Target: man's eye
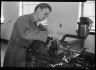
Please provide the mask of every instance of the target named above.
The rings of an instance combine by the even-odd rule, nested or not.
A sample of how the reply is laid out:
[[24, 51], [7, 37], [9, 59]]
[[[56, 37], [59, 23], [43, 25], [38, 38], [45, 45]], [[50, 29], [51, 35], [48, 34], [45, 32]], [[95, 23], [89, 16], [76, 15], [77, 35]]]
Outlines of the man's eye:
[[44, 15], [49, 15], [47, 14], [46, 14]]
[[45, 15], [48, 16], [48, 14]]

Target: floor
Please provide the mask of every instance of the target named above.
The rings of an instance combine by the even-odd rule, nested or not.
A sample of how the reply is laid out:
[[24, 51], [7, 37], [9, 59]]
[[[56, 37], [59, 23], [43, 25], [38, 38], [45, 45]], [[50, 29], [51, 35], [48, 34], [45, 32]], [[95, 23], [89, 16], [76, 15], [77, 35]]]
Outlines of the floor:
[[[7, 49], [8, 43], [9, 42], [1, 41], [1, 67], [3, 67], [4, 56]], [[69, 44], [71, 45], [70, 48], [76, 50], [77, 50], [81, 47], [77, 45], [81, 43], [78, 42], [76, 45], [76, 42], [74, 46], [74, 44]]]

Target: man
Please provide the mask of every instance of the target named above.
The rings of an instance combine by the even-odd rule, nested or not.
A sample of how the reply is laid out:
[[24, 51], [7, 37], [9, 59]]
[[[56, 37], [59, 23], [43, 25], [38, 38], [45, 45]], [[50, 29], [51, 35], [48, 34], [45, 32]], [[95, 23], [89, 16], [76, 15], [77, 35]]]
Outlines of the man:
[[38, 40], [44, 42], [46, 42], [48, 33], [48, 31], [40, 29], [41, 28], [37, 26], [37, 22], [41, 21], [47, 18], [49, 15], [52, 9], [53, 8], [49, 7], [51, 6], [45, 3], [40, 3], [42, 4], [38, 4], [35, 9], [34, 13], [33, 13], [19, 17], [14, 25], [11, 37], [9, 42], [7, 51], [6, 51], [4, 59], [4, 63], [3, 66], [6, 67], [25, 67], [26, 50], [33, 41], [34, 40]]

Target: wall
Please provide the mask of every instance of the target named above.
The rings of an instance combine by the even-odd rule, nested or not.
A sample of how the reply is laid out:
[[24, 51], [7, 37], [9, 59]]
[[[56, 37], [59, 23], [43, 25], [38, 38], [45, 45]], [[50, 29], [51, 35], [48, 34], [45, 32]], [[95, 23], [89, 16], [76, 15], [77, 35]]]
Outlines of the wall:
[[19, 2], [4, 2], [4, 24], [1, 24], [1, 38], [4, 39], [9, 40], [12, 32], [13, 26], [19, 14]]
[[[48, 19], [48, 23], [49, 31], [53, 30], [51, 31], [55, 32], [59, 33], [58, 32], [62, 33], [75, 34], [76, 34], [77, 24], [77, 22], [78, 18], [77, 20], [78, 16], [78, 9], [79, 3], [77, 2], [49, 2], [49, 3], [52, 7], [52, 13], [51, 11], [50, 15]], [[62, 26], [60, 29], [59, 25], [62, 24]]]

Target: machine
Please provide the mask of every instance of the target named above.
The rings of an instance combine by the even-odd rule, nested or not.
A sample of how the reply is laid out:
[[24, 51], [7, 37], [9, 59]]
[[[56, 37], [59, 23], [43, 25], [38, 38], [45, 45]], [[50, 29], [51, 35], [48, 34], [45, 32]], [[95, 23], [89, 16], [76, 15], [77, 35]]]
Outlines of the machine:
[[[33, 41], [33, 42], [29, 47], [27, 50], [26, 61], [26, 67], [50, 67], [54, 68], [58, 67], [69, 68], [77, 68], [90, 69], [94, 69], [95, 67], [95, 54], [84, 51], [88, 48], [86, 48], [84, 47], [79, 50], [71, 50], [68, 42], [66, 41], [65, 40], [66, 37], [69, 37], [82, 39], [82, 35], [80, 36], [80, 31], [79, 33], [78, 35], [73, 35], [67, 34], [62, 37], [62, 39], [57, 41], [58, 40], [53, 40], [53, 38], [49, 37], [48, 38], [46, 43], [44, 43], [40, 41], [37, 40]], [[83, 35], [83, 38], [87, 36]], [[80, 30], [80, 28], [79, 26], [79, 32]], [[84, 22], [87, 20], [83, 21]], [[87, 32], [86, 34], [88, 34]], [[60, 51], [62, 52], [59, 52]]]

